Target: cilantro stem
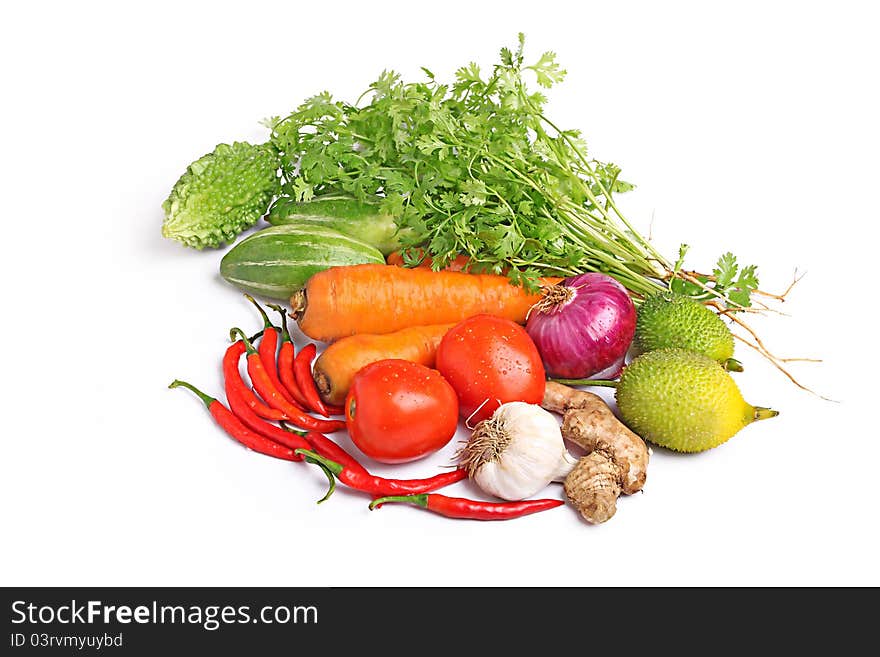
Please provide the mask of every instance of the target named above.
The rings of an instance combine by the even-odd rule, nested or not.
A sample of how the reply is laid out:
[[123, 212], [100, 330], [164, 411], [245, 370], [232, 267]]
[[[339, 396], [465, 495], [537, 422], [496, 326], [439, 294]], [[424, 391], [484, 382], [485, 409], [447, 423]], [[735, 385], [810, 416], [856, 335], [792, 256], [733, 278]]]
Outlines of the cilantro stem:
[[[580, 160], [582, 165], [599, 187], [602, 192], [607, 204], [612, 208], [617, 216], [631, 233], [666, 270], [671, 270], [671, 265], [630, 223], [617, 207], [612, 198], [610, 191], [606, 189], [600, 177], [596, 176], [594, 169], [581, 150], [574, 141], [542, 112], [532, 104], [530, 99], [523, 95], [524, 100], [542, 120], [550, 126], [565, 141]], [[599, 206], [598, 201], [586, 185], [583, 185], [584, 191], [595, 205]], [[602, 208], [603, 214], [607, 219], [611, 219], [610, 215], [605, 208]]]

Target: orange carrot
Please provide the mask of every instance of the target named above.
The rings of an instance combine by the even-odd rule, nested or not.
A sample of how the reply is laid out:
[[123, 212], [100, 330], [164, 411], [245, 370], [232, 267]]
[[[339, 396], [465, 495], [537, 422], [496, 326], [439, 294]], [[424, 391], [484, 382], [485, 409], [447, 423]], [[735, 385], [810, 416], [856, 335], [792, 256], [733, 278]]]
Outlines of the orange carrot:
[[340, 405], [344, 403], [352, 379], [358, 370], [371, 363], [386, 359], [401, 359], [421, 364], [433, 368], [437, 348], [443, 336], [454, 324], [416, 326], [385, 334], [361, 334], [349, 336], [336, 341], [325, 349], [315, 362], [313, 375], [322, 399], [329, 404]]
[[[531, 307], [540, 300], [541, 295], [528, 293], [524, 288], [512, 284], [506, 276], [443, 271], [436, 272], [426, 268], [407, 268], [377, 264], [334, 267], [314, 274], [303, 288], [291, 297], [292, 314], [303, 333], [315, 341], [330, 342], [339, 338], [360, 333], [383, 334], [414, 326], [454, 323], [476, 314], [485, 313], [496, 315], [523, 324]], [[542, 285], [554, 285], [560, 278], [541, 279]]]

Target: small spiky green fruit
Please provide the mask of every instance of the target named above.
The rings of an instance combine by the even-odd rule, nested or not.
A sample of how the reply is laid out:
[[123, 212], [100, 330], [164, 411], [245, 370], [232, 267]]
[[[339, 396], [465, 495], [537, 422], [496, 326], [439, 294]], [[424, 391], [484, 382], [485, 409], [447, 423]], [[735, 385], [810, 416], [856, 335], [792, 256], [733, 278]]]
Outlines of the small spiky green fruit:
[[661, 292], [646, 299], [639, 309], [634, 344], [635, 348], [642, 353], [664, 348], [683, 348], [703, 354], [731, 369], [741, 370], [738, 361], [733, 360], [734, 338], [729, 328], [718, 315], [705, 305], [691, 298], [670, 292]]
[[162, 230], [163, 236], [176, 240], [193, 249], [216, 248], [232, 240], [243, 231], [253, 225], [266, 213], [273, 198], [280, 190], [278, 154], [270, 143], [255, 145], [245, 142], [235, 142], [231, 144], [220, 144], [211, 152], [193, 162], [175, 184], [162, 206], [165, 214]]
[[638, 355], [624, 370], [616, 388], [616, 401], [623, 420], [631, 429], [645, 440], [676, 451], [697, 452], [708, 450], [722, 444], [747, 425], [755, 421], [776, 416], [778, 412], [766, 408], [752, 406], [745, 401], [732, 377], [719, 363], [702, 354], [679, 348], [665, 348]]

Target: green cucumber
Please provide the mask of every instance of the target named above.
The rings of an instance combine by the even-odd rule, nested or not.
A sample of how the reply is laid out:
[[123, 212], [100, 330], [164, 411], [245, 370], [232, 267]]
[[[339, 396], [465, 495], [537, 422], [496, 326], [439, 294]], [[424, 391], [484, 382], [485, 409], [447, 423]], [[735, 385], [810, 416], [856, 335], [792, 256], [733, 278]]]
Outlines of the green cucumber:
[[220, 274], [228, 282], [250, 293], [272, 299], [289, 300], [293, 293], [301, 289], [313, 274], [335, 266], [386, 262], [383, 254], [371, 245], [327, 227], [312, 225], [280, 225], [262, 229], [244, 238], [225, 254], [220, 263]]
[[328, 227], [372, 245], [386, 256], [401, 247], [400, 237], [409, 232], [408, 229], [399, 230], [393, 215], [380, 213], [378, 203], [361, 202], [351, 195], [339, 194], [318, 196], [307, 202], [298, 202], [286, 196], [279, 197], [273, 204], [266, 218], [267, 222], [273, 225], [315, 225]]

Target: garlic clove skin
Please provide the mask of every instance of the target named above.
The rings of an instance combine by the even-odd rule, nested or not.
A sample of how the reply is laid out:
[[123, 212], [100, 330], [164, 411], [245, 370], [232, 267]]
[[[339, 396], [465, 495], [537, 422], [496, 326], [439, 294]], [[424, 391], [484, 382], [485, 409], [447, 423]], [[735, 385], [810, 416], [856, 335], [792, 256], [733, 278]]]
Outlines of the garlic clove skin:
[[579, 459], [571, 455], [568, 451], [564, 449], [564, 442], [563, 444], [563, 458], [559, 463], [559, 467], [556, 476], [551, 480], [554, 482], [563, 482], [578, 463]]
[[462, 451], [473, 479], [483, 491], [505, 500], [516, 501], [530, 497], [554, 481], [562, 481], [578, 462], [566, 449], [558, 422], [552, 414], [537, 405], [520, 402], [511, 402], [501, 405], [489, 419], [478, 424], [471, 439]]

